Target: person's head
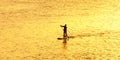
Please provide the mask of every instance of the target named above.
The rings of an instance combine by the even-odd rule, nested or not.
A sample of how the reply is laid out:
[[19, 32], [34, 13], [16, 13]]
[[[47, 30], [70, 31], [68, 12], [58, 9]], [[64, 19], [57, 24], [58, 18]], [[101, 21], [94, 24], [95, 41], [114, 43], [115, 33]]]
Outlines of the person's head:
[[67, 24], [64, 25], [67, 26]]

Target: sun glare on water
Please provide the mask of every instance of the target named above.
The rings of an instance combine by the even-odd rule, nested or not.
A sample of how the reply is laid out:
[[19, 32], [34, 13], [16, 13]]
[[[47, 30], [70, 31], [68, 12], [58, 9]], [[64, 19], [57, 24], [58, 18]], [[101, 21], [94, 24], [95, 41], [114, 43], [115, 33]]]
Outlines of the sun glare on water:
[[[1, 0], [0, 3], [0, 60], [120, 60], [120, 16], [120, 5], [119, 0]], [[68, 41], [67, 39], [67, 43], [63, 43], [63, 27], [60, 27], [60, 25], [65, 25], [63, 24], [67, 24], [67, 32], [69, 39]], [[61, 40], [56, 39], [61, 37]]]

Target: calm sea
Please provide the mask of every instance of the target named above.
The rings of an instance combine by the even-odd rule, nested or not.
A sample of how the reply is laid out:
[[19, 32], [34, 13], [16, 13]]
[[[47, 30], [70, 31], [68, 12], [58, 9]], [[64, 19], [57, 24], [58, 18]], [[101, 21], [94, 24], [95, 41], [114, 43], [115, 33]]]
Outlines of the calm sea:
[[[120, 7], [119, 0], [1, 0], [0, 3], [0, 60], [120, 60], [120, 16]], [[57, 38], [61, 38], [63, 35], [63, 28], [60, 27], [60, 25], [65, 25], [63, 24], [67, 24], [68, 30], [68, 35], [73, 37], [68, 40], [66, 44], [61, 40], [57, 40]]]

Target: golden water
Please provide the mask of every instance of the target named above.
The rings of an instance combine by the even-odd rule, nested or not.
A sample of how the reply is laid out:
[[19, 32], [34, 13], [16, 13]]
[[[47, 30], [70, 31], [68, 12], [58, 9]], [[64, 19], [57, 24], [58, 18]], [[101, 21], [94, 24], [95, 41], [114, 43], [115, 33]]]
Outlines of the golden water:
[[[120, 16], [120, 7], [119, 0], [1, 0], [0, 3], [0, 60], [120, 60]], [[62, 28], [59, 26], [65, 24], [69, 25], [68, 26], [68, 35], [73, 37], [75, 37], [68, 40], [66, 44], [61, 43], [64, 41], [60, 40], [57, 40], [58, 37], [62, 37]]]

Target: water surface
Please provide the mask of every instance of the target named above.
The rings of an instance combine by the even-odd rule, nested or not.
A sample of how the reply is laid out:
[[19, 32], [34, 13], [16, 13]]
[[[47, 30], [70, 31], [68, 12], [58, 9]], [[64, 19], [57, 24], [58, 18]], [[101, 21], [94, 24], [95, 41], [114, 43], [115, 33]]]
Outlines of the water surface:
[[[120, 27], [119, 29], [120, 24], [120, 20], [119, 14], [120, 16], [120, 10], [119, 12], [120, 5], [118, 0], [83, 0], [54, 0], [26, 0], [1, 0], [0, 3], [0, 60], [119, 60], [120, 58], [120, 44], [119, 46], [120, 40]], [[66, 44], [61, 43], [64, 41], [60, 40], [57, 40], [58, 37], [62, 37], [62, 33], [63, 31], [60, 25], [64, 25], [65, 24], [69, 25], [68, 26], [68, 35], [74, 37], [74, 38], [69, 39]]]

